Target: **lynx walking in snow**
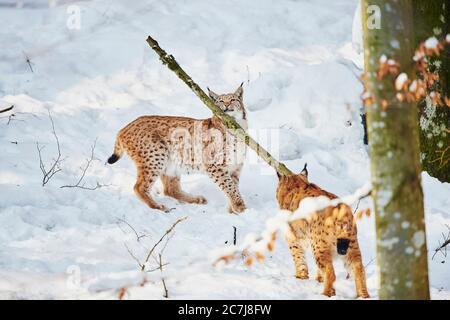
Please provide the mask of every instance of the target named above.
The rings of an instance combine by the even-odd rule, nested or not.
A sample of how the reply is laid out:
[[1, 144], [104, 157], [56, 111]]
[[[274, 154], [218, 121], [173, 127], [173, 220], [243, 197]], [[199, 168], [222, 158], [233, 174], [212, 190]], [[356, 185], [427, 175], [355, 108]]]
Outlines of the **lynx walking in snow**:
[[[108, 163], [113, 164], [120, 158], [124, 151], [131, 157], [137, 168], [137, 181], [134, 187], [137, 196], [151, 208], [167, 211], [166, 207], [155, 202], [149, 194], [150, 189], [158, 177], [162, 179], [164, 194], [183, 202], [203, 204], [207, 200], [202, 196], [193, 196], [182, 191], [180, 187], [180, 175], [184, 173], [188, 174], [194, 172], [207, 173], [228, 197], [230, 204], [229, 212], [239, 213], [245, 210], [245, 205], [238, 188], [240, 174], [246, 151], [246, 146], [229, 133], [219, 118], [215, 117], [201, 120], [183, 117], [161, 116], [143, 116], [138, 118], [119, 131], [116, 140], [113, 155], [108, 159]], [[217, 95], [208, 88], [209, 94], [217, 106], [233, 118], [246, 130], [247, 124], [246, 114], [243, 103], [243, 90], [242, 85], [232, 94]]]
[[[338, 254], [343, 256], [348, 272], [354, 275], [357, 294], [357, 297], [368, 298], [364, 268], [357, 238], [357, 230], [351, 208], [345, 204], [340, 204], [335, 207], [331, 206], [316, 212], [306, 219], [299, 219], [290, 223], [292, 234], [287, 237], [288, 244], [295, 263], [297, 279], [309, 279], [308, 268], [305, 257], [305, 250], [311, 245], [318, 270], [317, 269], [316, 281], [324, 282], [324, 295], [331, 296], [335, 295], [334, 282], [336, 278], [333, 266], [333, 258]], [[303, 171], [297, 175], [280, 177], [276, 195], [280, 208], [294, 212], [298, 209], [300, 201], [307, 197], [325, 196], [332, 200], [338, 197], [324, 190], [308, 181], [308, 172], [305, 165]]]

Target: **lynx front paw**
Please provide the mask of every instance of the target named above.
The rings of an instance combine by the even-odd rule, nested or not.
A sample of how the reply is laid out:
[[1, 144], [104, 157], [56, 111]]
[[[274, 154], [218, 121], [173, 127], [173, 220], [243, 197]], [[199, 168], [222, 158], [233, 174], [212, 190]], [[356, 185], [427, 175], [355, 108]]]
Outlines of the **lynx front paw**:
[[321, 283], [323, 282], [323, 278], [321, 274], [319, 273], [317, 273], [315, 279], [317, 282]]
[[359, 293], [358, 293], [357, 297], [360, 298], [366, 299], [371, 297], [370, 296], [367, 291], [363, 291]]
[[231, 204], [229, 208], [229, 212], [232, 213], [242, 213], [246, 208], [245, 203], [241, 200]]
[[330, 297], [335, 296], [336, 294], [336, 292], [334, 288], [332, 288], [328, 290], [324, 290], [323, 295]]
[[157, 204], [158, 205], [153, 206], [155, 207], [153, 208], [161, 211], [165, 213], [167, 213], [174, 209], [175, 208], [167, 208], [166, 206]]
[[309, 279], [309, 276], [308, 271], [301, 270], [301, 271], [296, 272], [296, 278], [303, 280]]
[[194, 203], [199, 204], [207, 204], [207, 199], [205, 197], [201, 196], [196, 196], [194, 200], [195, 200]]

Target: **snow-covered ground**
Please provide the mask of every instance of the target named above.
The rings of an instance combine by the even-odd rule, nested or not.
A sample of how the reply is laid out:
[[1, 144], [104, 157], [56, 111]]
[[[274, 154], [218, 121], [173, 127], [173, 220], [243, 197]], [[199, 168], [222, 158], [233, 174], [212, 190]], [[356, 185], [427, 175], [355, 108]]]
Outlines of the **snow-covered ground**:
[[[361, 64], [357, 45], [352, 46], [352, 26], [357, 0], [299, 0], [257, 1], [181, 0], [127, 1], [123, 0], [55, 1], [50, 9], [46, 0], [23, 0], [23, 8], [15, 8], [12, 0], [1, 0], [0, 5], [0, 41], [0, 110], [14, 104], [12, 111], [0, 115], [0, 299], [117, 298], [119, 287], [128, 287], [125, 298], [163, 299], [163, 275], [170, 298], [289, 299], [326, 299], [321, 294], [322, 286], [313, 280], [295, 280], [293, 263], [283, 240], [278, 238], [276, 249], [265, 263], [247, 267], [240, 261], [221, 267], [212, 267], [211, 252], [233, 243], [233, 226], [236, 227], [238, 244], [249, 233], [263, 230], [267, 219], [277, 214], [275, 191], [277, 179], [271, 170], [249, 153], [240, 188], [249, 210], [238, 216], [229, 214], [223, 193], [205, 176], [184, 176], [182, 183], [186, 191], [207, 196], [209, 205], [183, 205], [161, 195], [161, 184], [157, 184], [153, 192], [158, 201], [176, 209], [166, 214], [146, 208], [133, 194], [135, 167], [126, 156], [113, 166], [103, 164], [112, 151], [116, 131], [142, 114], [178, 115], [208, 118], [209, 112], [198, 100], [157, 58], [145, 41], [147, 34], [154, 36], [167, 51], [174, 54], [182, 66], [203, 88], [207, 86], [219, 93], [231, 92], [244, 80], [244, 97], [251, 129], [257, 140], [268, 146], [266, 138], [273, 134], [271, 150], [297, 172], [308, 161], [310, 180], [339, 195], [348, 195], [369, 180], [367, 148], [362, 144], [363, 130], [359, 117], [361, 87], [356, 66]], [[450, 221], [450, 186], [423, 174], [432, 296], [436, 299], [450, 299], [450, 261], [439, 254], [432, 260], [433, 251]], [[163, 253], [164, 270], [145, 273], [147, 282], [141, 287], [142, 277], [138, 265], [128, 251], [142, 262], [148, 250], [179, 217], [189, 217], [177, 226]], [[366, 267], [370, 295], [377, 297], [377, 278], [374, 260], [374, 222], [372, 217], [359, 221], [359, 239]], [[47, 168], [57, 153], [47, 109], [51, 111], [62, 154], [61, 170], [43, 187], [36, 142], [42, 147], [42, 156]], [[84, 179], [88, 188], [98, 183], [106, 186], [93, 191], [59, 186], [76, 183], [95, 140], [95, 157]], [[341, 264], [337, 264], [337, 299], [352, 299], [355, 295], [353, 281], [347, 280]], [[72, 29], [78, 9], [81, 15], [80, 29]], [[359, 207], [371, 206], [366, 199]], [[158, 265], [151, 259], [150, 270]], [[312, 276], [315, 269], [311, 260]]]

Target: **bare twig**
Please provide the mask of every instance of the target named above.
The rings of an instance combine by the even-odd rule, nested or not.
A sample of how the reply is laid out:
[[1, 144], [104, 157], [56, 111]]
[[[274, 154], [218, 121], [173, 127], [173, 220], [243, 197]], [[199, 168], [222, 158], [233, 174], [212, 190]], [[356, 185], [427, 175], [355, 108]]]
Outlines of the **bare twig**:
[[140, 268], [142, 268], [142, 265], [139, 260], [133, 253], [128, 246], [124, 243], [124, 245], [130, 255], [137, 263]]
[[147, 263], [155, 249], [163, 240], [163, 239], [171, 233], [178, 223], [179, 223], [187, 219], [187, 215], [183, 217], [178, 219], [165, 233], [154, 245], [150, 250], [143, 264], [142, 263], [141, 271], [145, 271], [145, 268]]
[[438, 252], [439, 253], [440, 252], [445, 258], [447, 255], [447, 246], [450, 245], [450, 228], [447, 224], [446, 226], [449, 232], [446, 234], [442, 233], [443, 242], [439, 241], [438, 246], [434, 251], [435, 251], [432, 257], [432, 261]]
[[148, 273], [155, 272], [153, 271], [161, 270], [161, 268], [170, 264], [171, 263], [165, 263], [161, 265], [159, 265], [156, 267], [152, 269], [145, 271]]
[[42, 157], [42, 151], [45, 147], [40, 147], [39, 142], [36, 142], [36, 146], [38, 151], [40, 168], [43, 175], [42, 182], [42, 186], [45, 186], [53, 176], [57, 173], [61, 171], [60, 165], [61, 161], [61, 153], [59, 139], [56, 133], [53, 119], [51, 115], [50, 110], [47, 110], [49, 118], [51, 122], [52, 128], [52, 132], [56, 142], [57, 150], [57, 156], [50, 165], [50, 169], [47, 170], [43, 162]]
[[64, 185], [59, 188], [78, 188], [86, 190], [91, 190], [91, 191], [99, 189], [109, 185], [101, 184], [97, 181], [95, 186], [86, 186], [83, 180], [85, 177], [86, 173], [90, 167], [92, 162], [98, 159], [95, 159], [94, 155], [97, 139], [95, 139], [94, 143], [91, 147], [91, 149], [90, 158], [86, 159], [86, 163], [84, 167], [80, 168], [82, 172], [80, 177], [76, 183], [72, 185]]
[[[7, 116], [1, 117], [0, 118], [1, 119], [7, 119], [7, 125], [9, 125], [12, 121], [16, 121], [27, 122], [23, 119], [20, 119], [16, 116], [23, 115], [30, 115], [38, 119], [40, 118], [36, 115], [32, 113], [26, 112], [14, 112]], [[10, 108], [9, 110], [11, 110]]]
[[358, 199], [357, 205], [356, 206], [353, 212], [354, 215], [358, 210], [360, 203], [361, 199]]
[[32, 73], [34, 73], [34, 71], [32, 67], [32, 63], [30, 59], [24, 51], [23, 53], [24, 55], [27, 63]]
[[233, 245], [236, 245], [237, 241], [237, 229], [234, 225], [233, 227]]
[[147, 236], [148, 235], [144, 234], [139, 235], [138, 233], [132, 225], [125, 220], [120, 218], [117, 218], [119, 222], [123, 222], [124, 223], [133, 231], [136, 236], [137, 243], [138, 242], [140, 242], [141, 238], [143, 238]]
[[164, 291], [163, 297], [166, 298], [168, 298], [169, 297], [168, 292], [167, 286], [166, 285], [165, 280], [163, 277], [161, 280], [163, 285]]
[[[161, 280], [163, 285], [164, 291], [163, 296], [164, 298], [168, 298], [169, 296], [167, 287], [165, 281], [165, 280], [162, 276]], [[163, 269], [162, 256], [161, 252], [159, 255], [159, 268], [162, 274]]]

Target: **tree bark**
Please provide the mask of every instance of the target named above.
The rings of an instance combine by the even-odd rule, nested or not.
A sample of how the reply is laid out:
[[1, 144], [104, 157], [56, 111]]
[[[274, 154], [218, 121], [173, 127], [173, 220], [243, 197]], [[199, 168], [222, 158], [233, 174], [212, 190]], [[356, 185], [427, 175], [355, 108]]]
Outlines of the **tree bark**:
[[[362, 10], [365, 54], [366, 83], [368, 91], [373, 96], [373, 103], [366, 106], [372, 181], [372, 194], [376, 214], [377, 258], [380, 282], [379, 293], [380, 299], [429, 299], [427, 256], [424, 216], [423, 195], [421, 184], [421, 166], [419, 156], [419, 132], [417, 111], [414, 103], [400, 102], [395, 98], [395, 89], [393, 76], [389, 75], [380, 80], [376, 80], [380, 57], [384, 55], [399, 62], [401, 72], [406, 72], [411, 79], [414, 74], [412, 67], [413, 48], [412, 9], [410, 0], [363, 0]], [[369, 6], [377, 6], [381, 13], [380, 28], [371, 28], [368, 23], [370, 11]]]
[[293, 174], [284, 164], [279, 162], [272, 156], [252, 138], [248, 134], [233, 118], [226, 114], [218, 107], [214, 103], [209, 97], [191, 78], [179, 65], [173, 56], [166, 53], [152, 37], [148, 35], [147, 42], [149, 45], [159, 56], [161, 61], [181, 79], [200, 99], [213, 113], [216, 116], [220, 119], [227, 128], [229, 132], [243, 141], [261, 157], [266, 163], [272, 167], [281, 175], [291, 175]]
[[[427, 98], [419, 102], [421, 156], [423, 169], [432, 176], [437, 178], [443, 182], [450, 182], [450, 149], [445, 149], [450, 147], [450, 133], [446, 129], [450, 128], [450, 108], [437, 106], [432, 103], [431, 99]], [[428, 38], [434, 36], [440, 39], [446, 36], [450, 31], [450, 0], [413, 0], [413, 11], [415, 35], [414, 40], [415, 47]], [[440, 79], [433, 90], [440, 92], [442, 96], [450, 97], [450, 46], [446, 45], [444, 53], [440, 56], [432, 59], [431, 68], [439, 74]]]

